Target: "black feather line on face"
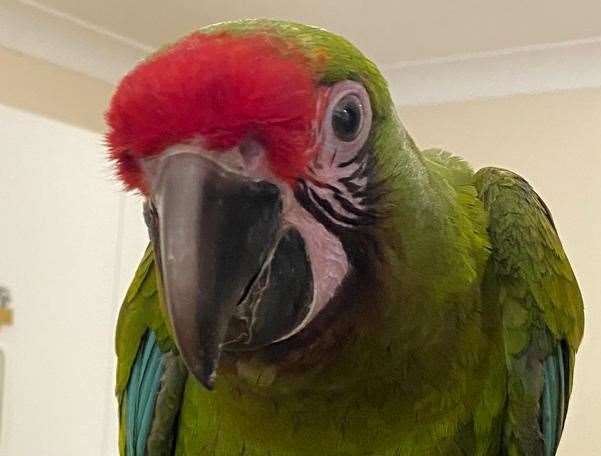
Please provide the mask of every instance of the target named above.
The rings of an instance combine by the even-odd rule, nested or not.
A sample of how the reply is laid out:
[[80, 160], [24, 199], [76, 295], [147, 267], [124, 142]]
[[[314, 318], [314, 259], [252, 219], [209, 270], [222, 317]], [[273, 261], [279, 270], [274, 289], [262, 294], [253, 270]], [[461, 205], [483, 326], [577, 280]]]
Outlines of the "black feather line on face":
[[[374, 223], [377, 217], [376, 213], [370, 212], [359, 208], [352, 204], [350, 201], [340, 194], [337, 193], [333, 196], [343, 209], [359, 218], [364, 218], [368, 220], [372, 223]], [[369, 223], [360, 223], [363, 224], [367, 224]]]
[[[308, 188], [308, 192], [311, 200], [315, 203], [322, 209], [332, 218], [339, 222], [349, 225], [354, 226], [366, 225], [371, 224], [371, 221], [360, 218], [351, 218], [341, 214], [337, 212], [328, 200], [319, 196], [309, 185]], [[358, 208], [355, 210], [361, 213]]]
[[341, 178], [339, 181], [344, 184], [346, 184], [367, 175], [367, 164], [371, 161], [367, 160], [362, 162], [358, 168], [350, 175], [346, 177]]
[[317, 187], [330, 190], [334, 193], [336, 194], [340, 194], [342, 192], [339, 188], [329, 184], [325, 183], [322, 182], [316, 179], [311, 178], [310, 177], [309, 182]]
[[[382, 216], [374, 205], [368, 204], [371, 194], [370, 189], [374, 187], [372, 181], [375, 168], [375, 160], [368, 142], [357, 154], [354, 158], [338, 166], [340, 167], [360, 163], [350, 175], [340, 178], [334, 183], [321, 182], [315, 175], [299, 180], [294, 194], [299, 204], [329, 231], [337, 235], [344, 233], [356, 233], [376, 223]], [[325, 197], [315, 189], [325, 190], [330, 194]], [[358, 182], [365, 178], [365, 183]], [[378, 198], [370, 198], [375, 202]], [[340, 213], [340, 209], [347, 213]], [[343, 187], [346, 191], [341, 190]]]
[[334, 234], [338, 234], [348, 228], [341, 224], [336, 223], [321, 210], [311, 199], [309, 195], [309, 189], [306, 181], [299, 180], [294, 195], [299, 204], [330, 232]]
[[355, 156], [348, 160], [339, 164], [338, 163], [338, 168], [344, 168], [353, 164], [357, 162], [364, 161], [365, 158], [369, 151], [369, 148], [365, 147], [363, 147]]

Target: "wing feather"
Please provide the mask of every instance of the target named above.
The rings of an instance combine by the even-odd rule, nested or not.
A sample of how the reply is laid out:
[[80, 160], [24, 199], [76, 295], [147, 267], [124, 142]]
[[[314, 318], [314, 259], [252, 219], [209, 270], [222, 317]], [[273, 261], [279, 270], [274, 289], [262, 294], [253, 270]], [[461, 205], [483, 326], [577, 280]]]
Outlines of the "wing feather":
[[148, 456], [171, 454], [177, 431], [177, 418], [183, 398], [183, 388], [188, 374], [180, 360], [169, 330], [159, 297], [152, 250], [149, 246], [137, 270], [126, 296], [119, 315], [116, 338], [117, 364], [117, 378], [116, 393], [120, 408], [120, 422], [119, 445], [121, 455], [134, 456], [143, 455]]
[[150, 330], [142, 344], [132, 370], [126, 393], [127, 406], [126, 411], [126, 447], [128, 456], [144, 456], [147, 441], [150, 431], [154, 414], [154, 410], [160, 387], [160, 382], [164, 367], [163, 355], [158, 347], [155, 334]]
[[548, 207], [524, 179], [510, 171], [494, 168], [485, 168], [476, 173], [475, 185], [489, 215], [489, 233], [492, 249], [489, 271], [494, 280], [488, 282], [493, 289], [488, 294], [497, 298], [502, 314], [503, 327], [502, 332], [506, 356], [508, 387], [503, 442], [504, 454], [552, 456], [556, 453], [567, 411], [572, 381], [574, 355], [581, 341], [584, 321], [582, 300], [577, 283], [560, 241]]

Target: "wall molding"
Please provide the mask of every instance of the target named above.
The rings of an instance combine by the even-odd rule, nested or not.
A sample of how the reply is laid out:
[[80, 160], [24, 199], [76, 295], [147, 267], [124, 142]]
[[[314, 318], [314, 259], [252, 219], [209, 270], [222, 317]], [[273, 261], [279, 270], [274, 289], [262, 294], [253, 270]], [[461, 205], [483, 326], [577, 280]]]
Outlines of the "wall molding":
[[[448, 57], [399, 63], [379, 66], [388, 79], [392, 95], [398, 105], [408, 106], [463, 101], [484, 98], [585, 88], [601, 87], [601, 36], [588, 39], [514, 48], [482, 53], [454, 55]], [[109, 83], [114, 84], [143, 57], [153, 51], [152, 47], [117, 34], [80, 19], [40, 4], [33, 0], [4, 0], [0, 6], [0, 45], [47, 61]]]
[[383, 66], [382, 70], [388, 77], [392, 94], [399, 105], [416, 105], [463, 101], [483, 98], [597, 87], [601, 87], [601, 36], [589, 39], [507, 49], [492, 52], [458, 55], [443, 58], [399, 63], [395, 65]]
[[114, 84], [141, 59], [150, 52], [152, 48], [120, 36], [56, 10], [51, 9], [30, 0], [3, 0], [0, 4], [0, 45], [13, 50], [45, 60], [57, 65], [79, 72], [100, 80]]

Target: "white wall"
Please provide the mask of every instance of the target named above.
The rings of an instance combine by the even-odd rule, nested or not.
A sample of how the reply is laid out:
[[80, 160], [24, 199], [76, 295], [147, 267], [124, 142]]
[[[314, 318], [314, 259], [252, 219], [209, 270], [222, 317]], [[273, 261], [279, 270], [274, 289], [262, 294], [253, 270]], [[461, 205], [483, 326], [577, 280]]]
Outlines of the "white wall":
[[0, 346], [6, 357], [4, 404], [0, 442], [0, 456], [34, 455], [47, 456], [103, 456], [116, 454], [116, 413], [113, 395], [114, 379], [113, 333], [116, 314], [121, 298], [144, 248], [145, 236], [135, 197], [126, 197], [120, 193], [105, 159], [101, 135], [0, 105], [0, 285], [8, 286], [12, 293], [16, 321], [13, 327], [0, 329]]

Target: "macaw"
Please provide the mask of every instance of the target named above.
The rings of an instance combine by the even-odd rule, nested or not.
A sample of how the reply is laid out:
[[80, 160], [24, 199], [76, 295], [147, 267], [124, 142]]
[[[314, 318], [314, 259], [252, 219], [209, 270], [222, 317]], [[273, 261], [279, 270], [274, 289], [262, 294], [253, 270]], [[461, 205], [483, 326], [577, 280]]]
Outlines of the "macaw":
[[119, 403], [120, 431], [119, 446], [122, 455], [250, 456], [359, 455], [554, 455], [560, 440], [572, 387], [575, 355], [583, 334], [583, 306], [579, 289], [547, 206], [523, 178], [504, 169], [486, 168], [474, 172], [464, 160], [443, 150], [420, 150], [399, 121], [385, 81], [377, 67], [344, 38], [318, 28], [283, 21], [245, 20], [204, 27], [148, 57], [121, 80], [107, 113], [109, 156], [124, 187], [142, 194], [150, 242], [123, 303], [116, 331], [117, 371], [116, 392]]

